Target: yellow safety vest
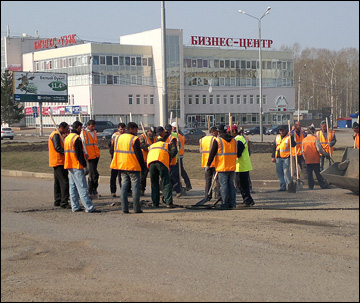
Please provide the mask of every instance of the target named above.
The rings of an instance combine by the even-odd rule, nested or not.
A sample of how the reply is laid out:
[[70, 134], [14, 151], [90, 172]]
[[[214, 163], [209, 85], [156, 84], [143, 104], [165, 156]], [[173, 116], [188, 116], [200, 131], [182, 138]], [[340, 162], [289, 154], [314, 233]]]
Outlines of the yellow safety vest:
[[[213, 135], [206, 135], [206, 136], [200, 139], [199, 141], [202, 164], [202, 167], [206, 167], [207, 165], [208, 159], [210, 154], [211, 148], [216, 137]], [[213, 161], [210, 167], [215, 167], [215, 161]]]
[[245, 148], [242, 153], [241, 157], [237, 158], [236, 161], [236, 172], [245, 172], [250, 171], [252, 170], [252, 166], [248, 150], [248, 144], [247, 139], [243, 136], [239, 135], [235, 137], [236, 142], [237, 141], [241, 141], [245, 147]]
[[82, 169], [84, 168], [80, 163], [76, 155], [75, 148], [75, 142], [80, 136], [75, 133], [71, 133], [65, 138], [64, 147], [65, 156], [64, 167], [66, 169]]
[[[153, 141], [151, 141], [151, 139], [145, 134], [141, 134], [142, 138], [143, 136], [145, 140], [145, 143], [150, 144], [150, 145], [155, 143], [156, 141], [157, 143], [157, 140], [156, 136], [153, 136]], [[143, 157], [144, 157], [144, 161], [147, 162], [147, 159], [149, 151], [146, 151], [142, 149]]]
[[170, 161], [169, 144], [164, 142], [159, 141], [159, 142], [154, 143], [149, 147], [148, 158], [147, 166], [149, 167], [151, 163], [156, 162], [158, 161], [162, 163], [169, 169], [170, 169]]
[[[294, 138], [296, 143], [297, 155], [302, 155], [302, 150], [301, 145], [304, 138], [303, 132], [301, 130], [300, 132], [300, 136], [297, 135], [296, 131], [294, 131]], [[292, 147], [292, 156], [295, 156], [295, 147]]]
[[131, 134], [125, 133], [119, 136], [116, 136], [114, 144], [114, 153], [110, 168], [119, 170], [132, 171], [141, 171], [141, 168], [135, 153], [133, 146], [138, 137]]
[[316, 144], [315, 143], [318, 138], [317, 137], [312, 135], [309, 135], [303, 139], [302, 144], [302, 150], [306, 164], [316, 164], [320, 163], [320, 155], [317, 150], [316, 148]]
[[[319, 139], [322, 147], [326, 152], [330, 154], [329, 149], [329, 143], [333, 140], [335, 133], [334, 131], [329, 130], [330, 134], [330, 138], [329, 139], [325, 139], [325, 137], [322, 131], [317, 131], [316, 135]], [[333, 150], [334, 148], [332, 145], [331, 150], [331, 154], [333, 154]]]
[[283, 138], [282, 139], [280, 134], [276, 136], [276, 149], [275, 156], [277, 159], [279, 154], [280, 156], [280, 158], [286, 158], [290, 156], [290, 144], [289, 140], [291, 140], [289, 133], [288, 135], [287, 135]]

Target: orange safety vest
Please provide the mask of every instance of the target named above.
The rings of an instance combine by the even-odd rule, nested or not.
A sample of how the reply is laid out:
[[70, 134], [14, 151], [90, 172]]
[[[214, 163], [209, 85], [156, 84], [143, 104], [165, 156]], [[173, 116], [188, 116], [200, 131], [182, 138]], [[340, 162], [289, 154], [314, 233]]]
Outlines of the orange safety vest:
[[275, 156], [277, 159], [279, 154], [280, 156], [280, 158], [286, 158], [290, 156], [290, 144], [289, 140], [291, 140], [289, 133], [288, 135], [287, 135], [283, 138], [282, 139], [280, 134], [276, 136], [276, 147]]
[[119, 170], [132, 171], [141, 171], [141, 168], [135, 153], [133, 146], [138, 137], [131, 134], [125, 133], [115, 138], [114, 147], [114, 153], [110, 168]]
[[[303, 133], [304, 132], [300, 131], [300, 136], [297, 135], [296, 131], [294, 131], [294, 138], [296, 142], [297, 155], [299, 156], [303, 154], [302, 153], [301, 144], [304, 138], [305, 138]], [[295, 147], [292, 147], [292, 156], [295, 156]]]
[[[327, 139], [325, 139], [325, 137], [322, 131], [317, 131], [316, 135], [319, 139], [322, 147], [326, 152], [330, 154], [329, 149], [329, 142], [331, 142], [333, 140], [335, 133], [334, 131], [329, 130], [330, 134], [330, 136], [329, 140]], [[332, 145], [331, 150], [331, 154], [333, 154], [333, 150], [334, 148]]]
[[149, 167], [151, 163], [158, 161], [164, 164], [168, 169], [169, 171], [170, 167], [170, 161], [169, 144], [164, 142], [159, 141], [159, 142], [154, 143], [149, 147], [147, 167]]
[[221, 172], [234, 171], [236, 170], [237, 148], [237, 143], [235, 139], [233, 139], [229, 142], [220, 137], [218, 137], [215, 139], [218, 143], [218, 150], [215, 159], [215, 167], [216, 171]]
[[75, 133], [71, 133], [65, 138], [64, 147], [65, 159], [64, 164], [64, 168], [67, 169], [82, 169], [84, 168], [80, 163], [76, 155], [75, 148], [75, 142], [80, 136]]
[[98, 146], [97, 132], [95, 130], [94, 133], [94, 137], [93, 139], [91, 135], [88, 130], [83, 129], [84, 136], [85, 146], [87, 153], [89, 156], [88, 160], [94, 159], [100, 157], [100, 150]]
[[[48, 142], [49, 154], [49, 166], [51, 167], [55, 167], [60, 165], [64, 165], [65, 157], [65, 155], [60, 153], [56, 151], [52, 140], [54, 136], [56, 134], [60, 136], [58, 132], [56, 131], [54, 131], [50, 134]], [[63, 148], [64, 148], [64, 144], [60, 137], [60, 143]]]
[[[213, 142], [214, 141], [216, 137], [213, 135], [206, 135], [206, 136], [202, 138], [199, 140], [201, 157], [202, 163], [202, 167], [206, 167], [210, 153]], [[215, 167], [215, 161], [213, 161], [210, 167]]]
[[316, 136], [312, 135], [309, 135], [303, 139], [302, 144], [302, 150], [306, 165], [307, 164], [315, 164], [320, 163], [320, 155], [317, 150], [316, 147], [315, 143], [318, 138]]
[[359, 134], [356, 134], [355, 141], [355, 148], [358, 149], [359, 149]]
[[[177, 143], [177, 138], [175, 136], [169, 135], [169, 136], [166, 141], [166, 144], [167, 142], [170, 146], [172, 140], [175, 139], [176, 141], [176, 145]], [[177, 161], [177, 157], [175, 157], [171, 159], [170, 166], [176, 165]]]
[[[144, 138], [145, 142], [146, 143], [151, 145], [155, 143], [156, 141], [157, 143], [157, 139], [156, 136], [153, 136], [153, 141], [151, 141], [150, 137], [145, 134], [141, 134], [140, 136], [142, 136]], [[147, 162], [147, 159], [149, 151], [146, 151], [142, 149], [143, 157], [144, 157], [144, 161]]]

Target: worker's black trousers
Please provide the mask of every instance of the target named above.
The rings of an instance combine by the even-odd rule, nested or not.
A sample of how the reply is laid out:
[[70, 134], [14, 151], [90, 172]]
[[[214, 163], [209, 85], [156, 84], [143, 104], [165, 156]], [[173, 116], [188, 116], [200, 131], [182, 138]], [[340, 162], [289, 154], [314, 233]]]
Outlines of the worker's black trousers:
[[54, 205], [59, 206], [64, 206], [68, 204], [69, 204], [69, 185], [68, 170], [64, 168], [63, 164], [58, 166], [54, 167]]
[[94, 159], [88, 160], [89, 165], [88, 184], [88, 190], [89, 194], [97, 194], [98, 183], [99, 175], [97, 168], [99, 160], [99, 157]]
[[324, 179], [320, 173], [320, 164], [318, 163], [314, 164], [306, 164], [307, 173], [308, 177], [308, 185], [309, 189], [313, 189], [315, 184], [313, 176], [313, 172], [315, 173], [316, 177], [321, 188], [327, 188], [328, 186], [328, 182]]
[[114, 192], [115, 194], [117, 190], [116, 179], [118, 179], [120, 189], [121, 187], [121, 178], [120, 171], [116, 169], [111, 169], [110, 182], [110, 191], [113, 195]]
[[236, 172], [236, 177], [235, 181], [236, 183], [236, 187], [239, 188], [241, 194], [243, 199], [243, 203], [248, 204], [252, 203], [253, 201], [253, 199], [250, 193], [249, 178], [249, 171], [245, 172]]
[[[214, 175], [215, 177], [216, 172], [214, 167], [210, 167], [205, 173], [205, 198], [207, 198], [211, 201], [213, 194], [212, 190], [211, 190], [209, 195], [209, 191], [213, 180]], [[217, 178], [215, 182], [216, 185], [214, 191], [215, 194], [214, 197], [216, 199], [220, 197], [220, 186], [218, 178]]]

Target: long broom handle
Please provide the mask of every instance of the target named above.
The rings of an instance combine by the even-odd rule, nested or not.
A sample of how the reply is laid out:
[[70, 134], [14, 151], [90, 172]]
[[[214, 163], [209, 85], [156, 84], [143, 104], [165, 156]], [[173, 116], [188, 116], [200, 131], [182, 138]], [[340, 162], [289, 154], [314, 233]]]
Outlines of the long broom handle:
[[327, 135], [327, 139], [329, 148], [329, 154], [331, 158], [332, 156], [332, 154], [330, 146], [330, 137], [329, 128], [328, 119], [326, 116]]
[[142, 121], [140, 121], [140, 122], [142, 129], [143, 133], [145, 137], [146, 142], [150, 145], [150, 143], [149, 142], [146, 134], [144, 128]]
[[288, 120], [289, 136], [290, 152], [290, 164], [291, 178], [292, 181], [293, 172], [292, 161], [292, 156], [291, 152], [292, 148], [291, 140], [290, 129], [290, 120]]
[[[354, 142], [354, 150], [356, 147], [356, 137], [355, 135]], [[359, 125], [359, 116], [358, 114], [357, 122]]]
[[180, 155], [180, 150], [181, 146], [178, 130], [178, 117], [176, 117], [176, 130], [178, 143], [179, 149], [178, 156], [179, 154], [178, 160], [179, 158], [179, 178], [180, 186], [182, 189], [181, 180], [181, 170]]
[[218, 175], [218, 172], [216, 172], [214, 177], [212, 181], [212, 183], [208, 192], [208, 196], [209, 196], [216, 180]]
[[57, 131], [60, 137], [60, 138], [64, 144], [64, 140], [56, 124], [52, 115], [51, 114], [50, 109], [48, 113], [51, 118], [55, 128]]

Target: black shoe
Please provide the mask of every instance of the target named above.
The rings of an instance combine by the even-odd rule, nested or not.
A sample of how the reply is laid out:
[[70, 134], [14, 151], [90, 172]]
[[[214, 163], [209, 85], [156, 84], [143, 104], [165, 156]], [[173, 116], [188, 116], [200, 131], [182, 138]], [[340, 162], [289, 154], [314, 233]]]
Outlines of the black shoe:
[[54, 202], [54, 206], [57, 207], [61, 206], [60, 205], [60, 203], [58, 203]]
[[71, 209], [72, 208], [71, 205], [67, 204], [59, 206], [64, 209]]
[[159, 205], [154, 205], [151, 207], [155, 208], [159, 208]]
[[237, 208], [244, 208], [252, 206], [251, 205], [251, 203], [242, 203], [238, 205]]
[[87, 212], [90, 213], [102, 213], [102, 211], [97, 209], [94, 209], [94, 210]]
[[80, 212], [84, 211], [84, 209], [80, 207], [79, 209], [72, 211], [75, 212]]
[[129, 210], [123, 210], [123, 213], [128, 214], [129, 212]]
[[281, 192], [286, 191], [286, 189], [285, 189], [280, 189], [276, 191]]
[[167, 204], [167, 208], [175, 208], [177, 207], [173, 204]]
[[188, 186], [186, 186], [186, 191], [190, 191], [192, 188], [192, 186], [190, 185]]
[[139, 211], [135, 211], [134, 213], [143, 213], [143, 211], [141, 210], [137, 210]]

